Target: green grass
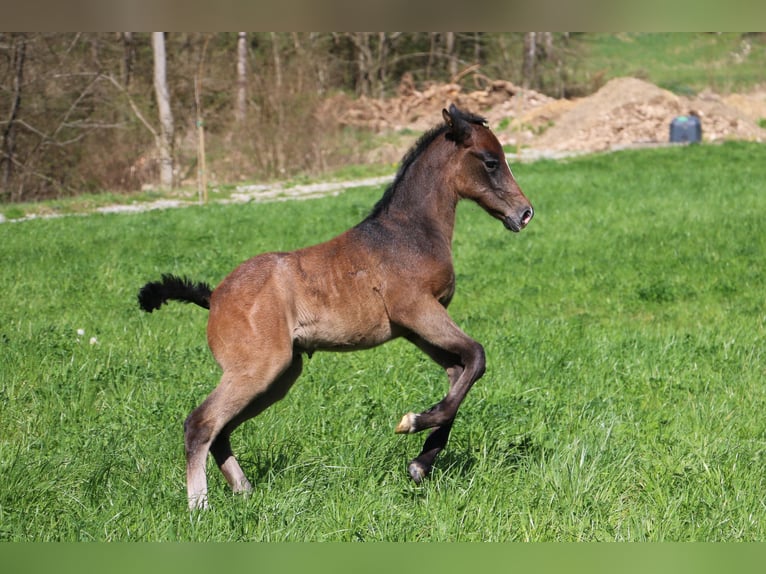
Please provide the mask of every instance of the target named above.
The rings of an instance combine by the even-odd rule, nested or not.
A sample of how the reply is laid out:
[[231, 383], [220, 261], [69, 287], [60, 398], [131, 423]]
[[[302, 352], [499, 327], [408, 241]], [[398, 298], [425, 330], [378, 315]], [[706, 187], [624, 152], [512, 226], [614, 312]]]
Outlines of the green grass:
[[766, 37], [762, 34], [744, 36], [738, 33], [635, 33], [605, 34], [580, 34], [572, 41], [582, 48], [578, 60], [579, 72], [592, 77], [602, 73], [605, 79], [626, 76], [643, 78], [671, 91], [685, 95], [690, 95], [708, 88], [725, 92], [747, 89], [764, 82], [764, 66], [766, 62]]
[[256, 490], [247, 498], [230, 494], [218, 470], [209, 465], [212, 510], [189, 515], [185, 504], [182, 421], [216, 384], [219, 373], [205, 346], [205, 311], [177, 304], [150, 315], [139, 312], [134, 297], [142, 283], [168, 271], [215, 283], [244, 258], [265, 250], [289, 249], [326, 239], [360, 221], [383, 190], [359, 188], [337, 197], [300, 202], [199, 207], [128, 215], [101, 215], [0, 224], [0, 485], [0, 539], [11, 541], [230, 541], [390, 541], [763, 540], [766, 536], [766, 388], [766, 273], [763, 259], [766, 248], [766, 148], [757, 144], [728, 143], [625, 152], [514, 166], [515, 174], [538, 212], [529, 228], [515, 236], [471, 203], [460, 205], [454, 245], [459, 288], [450, 312], [460, 325], [487, 347], [488, 372], [464, 401], [449, 444], [429, 480], [415, 487], [404, 470], [426, 437], [392, 434], [402, 413], [429, 407], [445, 393], [446, 376], [404, 341], [354, 354], [315, 354], [288, 398], [245, 425], [233, 437], [234, 447]]

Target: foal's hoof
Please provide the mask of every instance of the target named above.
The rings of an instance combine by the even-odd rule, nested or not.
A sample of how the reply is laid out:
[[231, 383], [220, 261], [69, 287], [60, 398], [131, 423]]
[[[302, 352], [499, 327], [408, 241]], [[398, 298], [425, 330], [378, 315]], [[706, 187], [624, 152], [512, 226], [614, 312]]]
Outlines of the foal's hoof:
[[416, 432], [415, 422], [416, 422], [417, 415], [411, 412], [403, 416], [403, 417], [395, 429], [395, 433], [402, 434], [412, 433]]
[[188, 501], [189, 510], [193, 512], [200, 510], [202, 511], [210, 509], [209, 508], [208, 498], [206, 494], [195, 495], [189, 496]]
[[412, 461], [408, 467], [408, 472], [411, 478], [415, 483], [418, 486], [422, 481], [429, 473], [430, 469], [426, 467], [420, 463], [416, 461]]
[[240, 494], [246, 496], [252, 492], [253, 488], [250, 482], [245, 477], [242, 481], [232, 486], [232, 489], [235, 494]]

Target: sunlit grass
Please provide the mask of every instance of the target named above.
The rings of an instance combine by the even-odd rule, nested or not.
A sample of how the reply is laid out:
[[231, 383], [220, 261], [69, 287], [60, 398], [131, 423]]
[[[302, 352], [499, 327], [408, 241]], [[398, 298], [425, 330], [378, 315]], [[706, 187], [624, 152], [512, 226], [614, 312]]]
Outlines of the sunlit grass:
[[641, 78], [682, 95], [693, 95], [707, 88], [719, 91], [728, 92], [742, 89], [746, 90], [763, 82], [763, 63], [766, 56], [766, 38], [761, 34], [744, 35], [737, 33], [648, 33], [586, 34], [576, 38], [575, 42], [582, 50], [577, 66], [583, 69], [579, 71], [593, 78], [600, 74], [607, 78], [626, 76]]
[[454, 245], [458, 288], [450, 314], [487, 349], [488, 370], [462, 406], [450, 441], [430, 479], [415, 487], [404, 468], [426, 437], [393, 435], [393, 427], [405, 411], [428, 408], [446, 392], [446, 377], [427, 359], [403, 340], [360, 354], [314, 354], [288, 398], [237, 430], [232, 443], [256, 490], [249, 497], [233, 496], [210, 462], [211, 511], [190, 515], [185, 508], [182, 420], [214, 387], [220, 374], [205, 345], [205, 311], [177, 304], [150, 315], [139, 312], [134, 298], [140, 285], [166, 271], [216, 283], [244, 258], [262, 251], [290, 249], [327, 239], [360, 221], [379, 197], [383, 188], [356, 189], [334, 198], [272, 204], [219, 205], [127, 215], [101, 215], [0, 225], [0, 365], [0, 540], [515, 541], [525, 540], [763, 540], [766, 517], [762, 495], [766, 473], [765, 358], [766, 151], [757, 144], [731, 144], [627, 152], [514, 166], [514, 173], [537, 210], [532, 225], [516, 236], [472, 204], [460, 205]]

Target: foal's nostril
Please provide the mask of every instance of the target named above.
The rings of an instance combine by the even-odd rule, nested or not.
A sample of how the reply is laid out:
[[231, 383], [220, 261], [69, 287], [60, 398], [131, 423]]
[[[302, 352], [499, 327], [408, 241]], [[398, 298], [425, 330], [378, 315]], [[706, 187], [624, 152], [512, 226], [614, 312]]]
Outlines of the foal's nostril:
[[534, 211], [532, 207], [529, 207], [522, 212], [521, 218], [521, 222], [522, 226], [526, 226], [532, 218], [534, 214]]

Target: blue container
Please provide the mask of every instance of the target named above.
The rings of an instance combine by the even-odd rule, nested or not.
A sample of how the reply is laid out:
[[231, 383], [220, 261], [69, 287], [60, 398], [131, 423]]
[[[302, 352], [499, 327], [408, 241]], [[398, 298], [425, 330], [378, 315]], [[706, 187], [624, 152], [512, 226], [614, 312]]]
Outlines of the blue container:
[[670, 142], [675, 143], [691, 143], [700, 142], [702, 138], [702, 130], [699, 117], [695, 115], [682, 115], [673, 119], [670, 125]]

